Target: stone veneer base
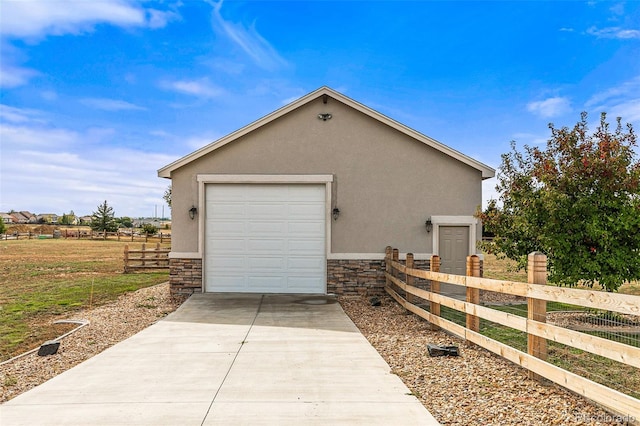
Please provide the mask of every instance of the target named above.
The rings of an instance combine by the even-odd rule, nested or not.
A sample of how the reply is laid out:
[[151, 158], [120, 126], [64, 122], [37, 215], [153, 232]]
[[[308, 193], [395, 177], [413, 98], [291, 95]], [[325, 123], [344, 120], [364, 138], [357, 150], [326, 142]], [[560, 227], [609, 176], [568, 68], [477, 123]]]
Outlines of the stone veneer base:
[[194, 293], [202, 293], [202, 259], [187, 259], [171, 258], [169, 261], [170, 274], [169, 278], [170, 286], [170, 291], [172, 296], [188, 296]]
[[[381, 260], [343, 260], [327, 259], [327, 293], [339, 295], [380, 295], [384, 293], [385, 280], [384, 269], [384, 262]], [[425, 269], [429, 270], [430, 260], [416, 260], [414, 263], [416, 268]]]
[[[384, 293], [385, 278], [383, 260], [343, 260], [327, 259], [327, 293], [339, 295], [380, 295]], [[185, 259], [173, 258], [169, 260], [170, 272], [170, 287], [172, 296], [188, 296], [194, 293], [201, 293], [203, 285], [202, 259]], [[429, 260], [415, 260], [415, 267], [428, 270], [430, 265]]]

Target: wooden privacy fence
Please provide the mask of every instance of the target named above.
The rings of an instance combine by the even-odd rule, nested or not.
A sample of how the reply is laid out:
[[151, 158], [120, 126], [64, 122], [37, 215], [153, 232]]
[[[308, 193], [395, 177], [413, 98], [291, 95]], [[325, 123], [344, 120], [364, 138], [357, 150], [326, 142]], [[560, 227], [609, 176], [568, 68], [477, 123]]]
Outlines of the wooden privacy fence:
[[[429, 321], [433, 329], [443, 329], [499, 355], [528, 370], [531, 378], [545, 378], [581, 395], [624, 417], [631, 423], [640, 422], [640, 400], [547, 362], [547, 341], [553, 341], [616, 361], [640, 369], [640, 348], [589, 334], [546, 323], [547, 301], [558, 302], [615, 312], [627, 315], [640, 316], [640, 297], [613, 293], [546, 286], [547, 259], [543, 253], [530, 253], [528, 260], [528, 283], [480, 278], [480, 260], [476, 255], [467, 257], [467, 276], [452, 275], [439, 272], [440, 260], [438, 256], [431, 257], [431, 271], [414, 268], [413, 254], [407, 253], [405, 265], [400, 262], [398, 250], [387, 247], [385, 257], [386, 292], [407, 310]], [[527, 302], [527, 318], [480, 305], [480, 290], [525, 297]], [[480, 318], [527, 333], [527, 353], [481, 334]], [[440, 291], [440, 283], [447, 283], [466, 288], [466, 300], [461, 300], [445, 296]], [[466, 316], [466, 327], [441, 316], [442, 305], [460, 312]], [[430, 280], [430, 290], [417, 287], [413, 284], [416, 278]], [[429, 302], [424, 308], [417, 305], [417, 298]]]
[[160, 243], [156, 244], [155, 248], [146, 249], [146, 244], [143, 243], [141, 250], [130, 250], [128, 245], [125, 246], [124, 251], [124, 272], [127, 273], [140, 270], [161, 269], [169, 269], [169, 255], [170, 249], [161, 247]]

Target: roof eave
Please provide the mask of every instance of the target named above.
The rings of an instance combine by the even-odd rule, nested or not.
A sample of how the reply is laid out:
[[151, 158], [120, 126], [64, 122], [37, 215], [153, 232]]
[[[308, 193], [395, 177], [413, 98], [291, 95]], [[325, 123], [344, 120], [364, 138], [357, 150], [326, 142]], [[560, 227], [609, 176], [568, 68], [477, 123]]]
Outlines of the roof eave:
[[319, 96], [327, 95], [395, 129], [476, 169], [482, 172], [482, 180], [491, 178], [495, 176], [495, 170], [490, 167], [447, 146], [372, 109], [326, 86], [324, 86], [253, 122], [248, 125], [193, 152], [158, 170], [158, 176], [164, 178], [171, 178], [171, 172], [239, 138], [264, 125], [294, 110]]

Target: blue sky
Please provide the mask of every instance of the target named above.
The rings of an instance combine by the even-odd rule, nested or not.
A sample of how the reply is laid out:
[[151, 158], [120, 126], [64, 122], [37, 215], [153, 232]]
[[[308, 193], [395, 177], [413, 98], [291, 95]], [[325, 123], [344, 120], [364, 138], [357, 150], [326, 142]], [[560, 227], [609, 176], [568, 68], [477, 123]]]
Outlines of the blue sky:
[[[495, 168], [513, 139], [520, 145], [544, 143], [550, 134], [547, 125], [572, 126], [586, 110], [595, 124], [601, 111], [640, 127], [640, 2], [521, 2], [510, 2], [254, 1], [0, 0], [0, 211], [25, 210], [36, 212], [91, 214], [106, 199], [119, 216], [151, 216], [162, 211], [162, 195], [170, 181], [158, 178], [156, 170], [312, 91], [324, 84], [394, 119]], [[495, 180], [485, 182], [484, 199], [494, 196]]]

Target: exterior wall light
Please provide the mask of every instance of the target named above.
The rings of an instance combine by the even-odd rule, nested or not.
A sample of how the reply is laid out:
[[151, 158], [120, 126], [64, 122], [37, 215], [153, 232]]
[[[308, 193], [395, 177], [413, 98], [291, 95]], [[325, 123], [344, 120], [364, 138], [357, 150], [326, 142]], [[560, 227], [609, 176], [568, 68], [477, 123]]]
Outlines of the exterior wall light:
[[197, 213], [197, 208], [194, 206], [192, 206], [189, 210], [189, 216], [191, 220], [195, 220], [194, 219]]
[[433, 228], [433, 224], [431, 218], [428, 218], [425, 223], [425, 226], [428, 234], [429, 233], [431, 232]]
[[318, 115], [318, 119], [320, 119], [324, 121], [326, 121], [332, 118], [332, 114], [330, 113], [321, 113], [319, 114]]
[[340, 214], [340, 211], [337, 207], [332, 210], [332, 216], [334, 221], [337, 220]]

